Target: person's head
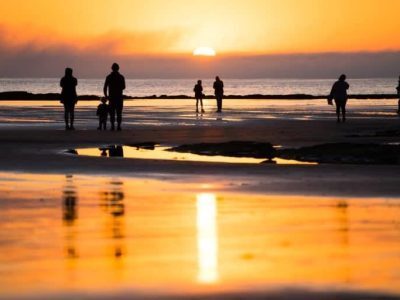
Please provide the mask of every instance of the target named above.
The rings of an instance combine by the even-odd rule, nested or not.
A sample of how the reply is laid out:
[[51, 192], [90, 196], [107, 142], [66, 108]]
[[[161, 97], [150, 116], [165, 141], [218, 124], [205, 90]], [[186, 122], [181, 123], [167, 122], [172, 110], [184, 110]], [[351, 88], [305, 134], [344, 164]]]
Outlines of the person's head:
[[73, 72], [72, 68], [67, 67], [65, 70], [65, 76], [67, 76], [71, 77], [73, 73]]
[[108, 103], [107, 102], [107, 99], [105, 97], [101, 97], [103, 98], [100, 98], [100, 101], [104, 104]]
[[344, 74], [340, 75], [339, 80], [341, 81], [345, 81], [346, 80], [346, 76], [347, 75]]
[[115, 72], [119, 71], [119, 67], [120, 68], [118, 64], [117, 63], [113, 63], [111, 69], [113, 69], [111, 70]]
[[216, 78], [216, 81], [220, 81], [220, 80], [219, 76], [216, 76], [215, 80]]
[[197, 82], [200, 86], [202, 84], [202, 80], [198, 80]]

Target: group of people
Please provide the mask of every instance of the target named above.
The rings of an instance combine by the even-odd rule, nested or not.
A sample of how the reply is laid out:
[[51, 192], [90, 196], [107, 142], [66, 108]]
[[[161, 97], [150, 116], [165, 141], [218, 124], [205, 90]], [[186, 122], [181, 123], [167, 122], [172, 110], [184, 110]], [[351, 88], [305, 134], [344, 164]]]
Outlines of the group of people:
[[[110, 116], [111, 130], [115, 131], [115, 118], [117, 122], [117, 130], [121, 131], [123, 103], [123, 92], [126, 87], [124, 76], [119, 73], [119, 65], [115, 63], [111, 66], [112, 71], [106, 78], [103, 89], [104, 97], [100, 99], [101, 103], [98, 105], [96, 114], [99, 119], [99, 123], [98, 130], [107, 130], [107, 125], [108, 115]], [[70, 68], [66, 68], [64, 77], [60, 80], [60, 85], [62, 89], [60, 102], [64, 105], [64, 117], [66, 130], [74, 130], [74, 110], [78, 100], [76, 89], [78, 83], [77, 79], [73, 76], [73, 70]], [[224, 85], [222, 79], [221, 81], [218, 75], [213, 85], [217, 102], [217, 113], [222, 113], [222, 102], [224, 91]], [[203, 100], [204, 96], [203, 92], [202, 81], [198, 80], [197, 84], [195, 85], [194, 90], [196, 101], [196, 112], [199, 113], [199, 102], [201, 106], [201, 113], [204, 113]], [[109, 103], [107, 105], [107, 99]]]
[[[112, 72], [106, 78], [103, 90], [104, 95], [97, 109], [97, 115], [99, 119], [99, 125], [98, 130], [106, 130], [108, 117], [110, 115], [111, 131], [115, 130], [115, 118], [117, 122], [117, 131], [121, 130], [123, 104], [123, 90], [126, 88], [124, 76], [119, 73], [119, 65], [115, 63], [111, 66]], [[78, 83], [77, 79], [73, 75], [73, 70], [70, 68], [65, 68], [65, 76], [60, 80], [60, 85], [62, 89], [61, 94], [61, 102], [64, 106], [64, 115], [66, 130], [74, 130], [74, 109], [77, 102], [77, 98], [76, 87]], [[328, 104], [333, 105], [334, 100], [336, 107], [337, 122], [346, 122], [346, 106], [348, 98], [347, 91], [350, 87], [346, 80], [346, 75], [342, 74], [339, 78], [333, 85], [330, 93], [328, 97]], [[213, 87], [217, 103], [217, 113], [222, 113], [222, 101], [224, 94], [224, 83], [217, 75]], [[205, 97], [203, 90], [202, 81], [198, 80], [193, 90], [195, 95], [196, 103], [196, 113], [204, 113], [203, 98]], [[397, 113], [400, 114], [400, 76], [397, 88], [397, 93], [399, 97]]]
[[[99, 118], [99, 130], [106, 130], [108, 115], [110, 116], [111, 130], [115, 130], [115, 116], [117, 123], [117, 131], [121, 130], [123, 104], [123, 91], [126, 87], [124, 76], [119, 73], [119, 65], [115, 63], [111, 66], [112, 71], [106, 78], [103, 90], [104, 96], [101, 100], [102, 103], [97, 107], [97, 115]], [[77, 96], [76, 87], [78, 83], [77, 79], [73, 75], [73, 70], [70, 68], [65, 68], [65, 76], [61, 79], [60, 84], [62, 89], [61, 94], [61, 102], [64, 106], [64, 115], [66, 130], [74, 130], [74, 109], [77, 102]], [[109, 103], [107, 105], [107, 99]]]
[[[223, 81], [218, 77], [220, 76], [216, 76], [215, 83], [214, 81], [213, 88], [217, 103], [217, 113], [222, 113], [222, 101], [224, 93], [224, 86]], [[205, 96], [203, 92], [202, 81], [198, 80], [196, 85], [195, 85], [193, 90], [195, 94], [196, 104], [196, 113], [199, 113], [199, 102], [201, 106], [201, 113], [204, 113], [203, 101], [202, 101]]]

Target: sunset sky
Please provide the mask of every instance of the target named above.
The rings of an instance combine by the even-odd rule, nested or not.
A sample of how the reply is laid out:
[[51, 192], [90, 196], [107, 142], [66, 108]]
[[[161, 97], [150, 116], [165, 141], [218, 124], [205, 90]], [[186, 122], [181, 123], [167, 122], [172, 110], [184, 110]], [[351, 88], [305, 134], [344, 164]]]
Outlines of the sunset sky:
[[[237, 67], [243, 71], [235, 76], [262, 76], [263, 72], [255, 74], [251, 66], [258, 65], [256, 61], [266, 63], [265, 68], [269, 68], [268, 59], [282, 58], [282, 68], [290, 64], [290, 57], [315, 58], [327, 62], [319, 69], [325, 68], [326, 73], [330, 62], [334, 63], [333, 55], [344, 55], [347, 60], [355, 64], [354, 55], [358, 54], [359, 64], [366, 64], [372, 54], [383, 63], [399, 68], [400, 32], [400, 1], [396, 0], [335, 0], [279, 0], [221, 0], [217, 1], [155, 0], [140, 1], [136, 0], [72, 0], [68, 1], [50, 0], [0, 0], [1, 7], [0, 14], [0, 76], [21, 76], [22, 71], [31, 76], [50, 76], [64, 64], [80, 64], [84, 76], [96, 76], [100, 70], [97, 64], [103, 62], [107, 64], [115, 59], [130, 65], [126, 71], [136, 77], [164, 76], [189, 76], [182, 66], [189, 64], [197, 72], [211, 72], [218, 68], [224, 69], [224, 61], [241, 62]], [[206, 60], [192, 56], [193, 50], [201, 46], [214, 48], [218, 55]], [[160, 64], [170, 71], [171, 62], [176, 67], [172, 73], [163, 73]], [[44, 63], [47, 59], [48, 65], [40, 72], [34, 68]], [[147, 69], [142, 73], [128, 69], [134, 66]], [[368, 66], [354, 65], [355, 70], [369, 70]], [[389, 77], [393, 71], [386, 69]], [[292, 70], [285, 69], [284, 75]], [[299, 67], [305, 62], [298, 62]], [[294, 74], [300, 70], [293, 69]]]

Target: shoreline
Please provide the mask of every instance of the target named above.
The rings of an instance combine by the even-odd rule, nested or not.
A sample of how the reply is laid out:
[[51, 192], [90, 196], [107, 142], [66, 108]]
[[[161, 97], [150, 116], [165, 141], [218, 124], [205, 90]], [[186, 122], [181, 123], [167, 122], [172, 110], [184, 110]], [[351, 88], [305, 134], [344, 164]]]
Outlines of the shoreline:
[[[39, 101], [48, 100], [59, 101], [60, 97], [60, 93], [31, 93], [24, 91], [9, 91], [5, 92], [0, 92], [0, 101]], [[282, 95], [252, 94], [248, 95], [228, 95], [224, 96], [224, 99], [241, 99], [264, 100], [303, 100], [326, 99], [327, 95], [292, 94]], [[176, 100], [185, 99], [196, 99], [192, 96], [182, 95], [158, 95], [140, 96], [142, 97], [125, 95], [123, 99], [130, 100], [140, 99], [157, 100], [167, 100], [172, 99]], [[400, 97], [395, 94], [350, 94], [348, 99], [397, 99]], [[97, 95], [80, 95], [77, 100], [94, 101], [98, 101], [101, 97]], [[215, 95], [207, 95], [202, 99], [214, 99]]]

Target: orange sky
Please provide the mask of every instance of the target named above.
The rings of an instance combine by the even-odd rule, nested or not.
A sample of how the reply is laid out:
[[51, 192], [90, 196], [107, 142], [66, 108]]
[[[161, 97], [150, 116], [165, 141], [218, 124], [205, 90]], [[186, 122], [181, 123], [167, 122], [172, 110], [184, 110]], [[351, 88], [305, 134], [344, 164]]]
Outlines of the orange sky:
[[121, 54], [190, 54], [197, 46], [212, 46], [218, 53], [245, 54], [300, 53], [400, 50], [400, 1], [396, 0], [325, 0], [321, 1], [313, 0], [198, 0], [149, 0], [145, 1], [129, 0], [71, 0], [67, 1], [55, 0], [0, 0], [0, 29], [4, 42], [10, 47], [16, 47], [29, 43], [39, 48], [58, 47], [67, 45], [77, 49], [86, 49], [104, 47], [105, 51]]

